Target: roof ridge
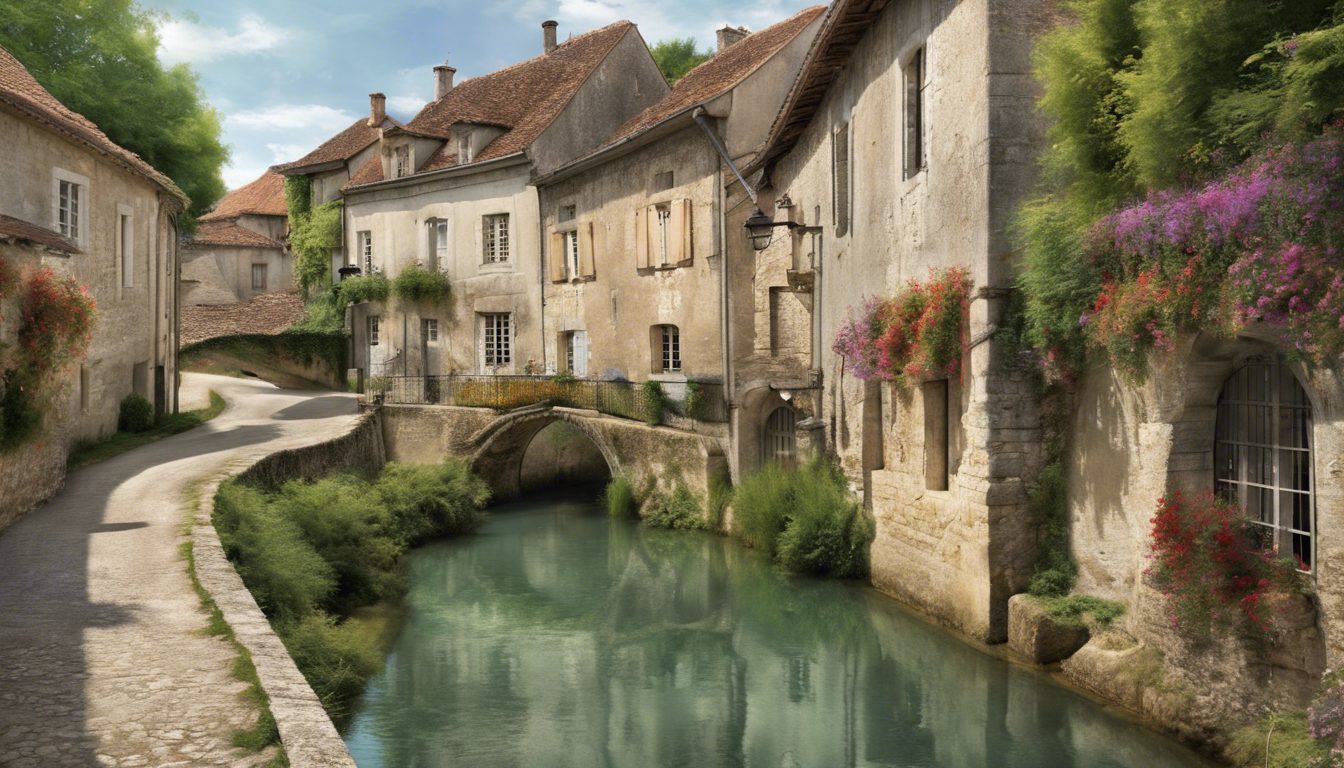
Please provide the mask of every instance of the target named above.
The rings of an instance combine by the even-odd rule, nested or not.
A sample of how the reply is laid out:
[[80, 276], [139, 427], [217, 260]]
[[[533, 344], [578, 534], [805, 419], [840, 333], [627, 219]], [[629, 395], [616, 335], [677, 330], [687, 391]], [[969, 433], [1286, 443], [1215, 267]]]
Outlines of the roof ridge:
[[[593, 29], [559, 43], [553, 51], [540, 54], [523, 61], [463, 80], [454, 87], [461, 87], [481, 79], [497, 76], [539, 61], [544, 60], [566, 46], [602, 32], [610, 30], [621, 25], [638, 26], [626, 19], [622, 19], [599, 28]], [[434, 105], [453, 91], [449, 90], [444, 96], [429, 102], [427, 106]]]

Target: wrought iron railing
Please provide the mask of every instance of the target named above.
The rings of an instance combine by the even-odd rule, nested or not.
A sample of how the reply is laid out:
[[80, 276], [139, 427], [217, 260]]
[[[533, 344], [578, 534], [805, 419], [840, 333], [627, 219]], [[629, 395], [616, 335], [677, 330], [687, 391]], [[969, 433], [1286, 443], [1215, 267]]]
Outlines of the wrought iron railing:
[[[651, 406], [644, 394], [642, 384], [637, 382], [575, 379], [522, 375], [446, 375], [442, 376], [390, 376], [369, 378], [366, 387], [367, 393], [372, 400], [389, 404], [429, 404], [487, 408], [506, 410], [540, 404], [595, 410], [610, 415], [645, 421], [649, 420]], [[716, 383], [686, 382], [664, 382], [666, 413], [705, 422], [726, 422], [728, 417], [723, 385]]]

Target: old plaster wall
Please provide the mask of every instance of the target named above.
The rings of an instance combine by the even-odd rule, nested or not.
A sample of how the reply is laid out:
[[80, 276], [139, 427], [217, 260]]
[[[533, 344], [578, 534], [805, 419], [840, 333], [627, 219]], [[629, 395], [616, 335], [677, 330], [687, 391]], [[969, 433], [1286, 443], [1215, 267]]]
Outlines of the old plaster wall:
[[[1044, 124], [1034, 111], [1029, 56], [1031, 39], [1051, 22], [1044, 5], [1016, 0], [980, 0], [952, 3], [930, 1], [889, 4], [854, 51], [847, 69], [836, 79], [798, 146], [773, 169], [771, 197], [787, 193], [796, 207], [793, 220], [822, 229], [812, 310], [820, 316], [821, 416], [842, 466], [869, 502], [878, 526], [873, 553], [873, 582], [967, 633], [993, 641], [1006, 637], [1006, 602], [1028, 581], [1035, 533], [1026, 513], [1023, 479], [1035, 475], [1041, 460], [1034, 398], [1025, 383], [1005, 368], [992, 333], [1011, 274], [1012, 253], [1005, 224], [1030, 187], [1031, 147], [1039, 145]], [[927, 488], [924, 402], [918, 387], [905, 393], [855, 380], [830, 347], [842, 321], [869, 296], [890, 294], [908, 279], [924, 279], [931, 267], [966, 266], [974, 283], [969, 332], [972, 343], [959, 381], [949, 382], [949, 478], [946, 492]], [[905, 68], [921, 47], [924, 55], [923, 169], [907, 175], [903, 144]], [[848, 133], [850, 217], [836, 208], [835, 141]], [[765, 350], [764, 323], [737, 324], [734, 349]], [[766, 312], [753, 275], [734, 275], [733, 295]], [[779, 252], [762, 264], [777, 277]]]
[[[382, 310], [382, 344], [387, 344], [386, 359], [398, 358], [394, 373], [400, 376], [403, 365], [410, 376], [424, 372], [421, 319], [439, 320], [438, 369], [428, 373], [488, 373], [483, 364], [479, 314], [486, 313], [512, 313], [512, 363], [493, 371], [502, 374], [522, 373], [529, 360], [542, 361], [540, 261], [537, 190], [528, 185], [529, 173], [525, 160], [500, 168], [452, 177], [418, 181], [412, 185], [361, 191], [348, 197], [347, 239], [362, 231], [372, 232], [372, 267], [393, 279], [403, 268], [414, 263], [443, 272], [451, 280], [451, 298], [439, 305], [405, 305], [393, 297]], [[509, 214], [509, 261], [502, 263], [483, 263], [483, 216], [502, 213]], [[430, 250], [428, 223], [432, 219], [447, 219], [451, 245], [447, 262], [439, 265]], [[361, 311], [353, 327], [354, 343], [362, 356], [367, 348], [367, 311]]]
[[[553, 282], [546, 274], [547, 371], [565, 368], [561, 333], [587, 331], [589, 375], [593, 377], [682, 381], [689, 379], [719, 379], [722, 375], [719, 304], [720, 259], [715, 239], [717, 206], [715, 194], [719, 161], [714, 149], [698, 126], [689, 126], [655, 143], [542, 189], [546, 232], [567, 231], [579, 226], [592, 225], [595, 277]], [[636, 268], [635, 212], [647, 206], [682, 199], [691, 200], [692, 264], [646, 269]], [[671, 324], [679, 328], [682, 371], [655, 374], [651, 326]], [[672, 188], [655, 192], [655, 175], [672, 172]], [[558, 222], [560, 208], [574, 204], [578, 218], [572, 222]]]
[[[246, 302], [260, 294], [288, 290], [293, 287], [292, 258], [280, 248], [232, 247], [202, 244], [188, 247], [183, 252], [182, 278], [184, 282], [194, 281], [189, 292], [183, 298], [183, 305], [212, 304]], [[265, 285], [260, 288], [253, 288], [252, 267], [257, 264], [265, 265], [267, 269]], [[234, 296], [232, 302], [220, 300], [227, 295]], [[201, 259], [213, 259], [213, 267]]]
[[232, 286], [225, 277], [211, 247], [183, 247], [181, 269], [181, 300], [183, 306], [208, 306], [238, 303], [239, 299]]

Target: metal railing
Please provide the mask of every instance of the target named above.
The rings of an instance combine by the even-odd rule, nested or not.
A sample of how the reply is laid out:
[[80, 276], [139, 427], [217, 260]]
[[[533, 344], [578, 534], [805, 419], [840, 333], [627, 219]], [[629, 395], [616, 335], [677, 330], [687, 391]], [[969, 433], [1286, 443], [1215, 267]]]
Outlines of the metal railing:
[[[442, 376], [391, 376], [370, 378], [365, 387], [372, 401], [390, 404], [424, 404], [490, 408], [502, 411], [539, 404], [594, 410], [607, 414], [636, 420], [649, 421], [650, 406], [639, 382], [576, 379], [522, 375], [446, 375]], [[667, 413], [705, 422], [727, 422], [728, 416], [723, 384], [715, 383], [685, 382], [662, 382]]]

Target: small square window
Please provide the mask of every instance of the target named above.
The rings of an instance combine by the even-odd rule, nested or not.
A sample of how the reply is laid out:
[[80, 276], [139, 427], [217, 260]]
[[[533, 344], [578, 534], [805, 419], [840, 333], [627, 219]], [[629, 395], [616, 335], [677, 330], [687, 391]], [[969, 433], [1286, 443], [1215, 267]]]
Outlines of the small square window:
[[658, 192], [670, 190], [674, 185], [674, 175], [672, 171], [668, 171], [660, 173], [654, 175], [653, 192]]
[[573, 204], [569, 205], [560, 206], [558, 218], [559, 222], [568, 222], [576, 219], [576, 205]]

